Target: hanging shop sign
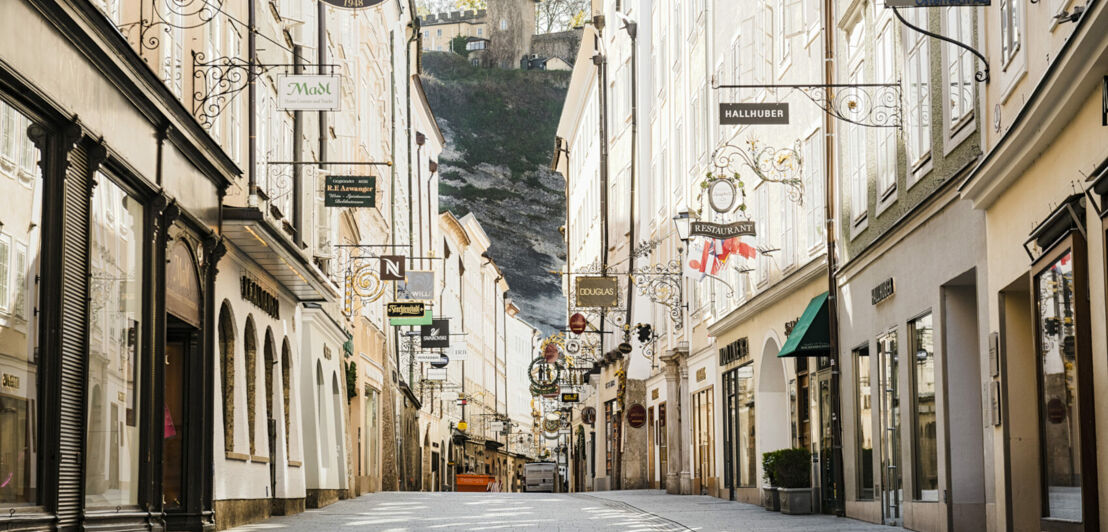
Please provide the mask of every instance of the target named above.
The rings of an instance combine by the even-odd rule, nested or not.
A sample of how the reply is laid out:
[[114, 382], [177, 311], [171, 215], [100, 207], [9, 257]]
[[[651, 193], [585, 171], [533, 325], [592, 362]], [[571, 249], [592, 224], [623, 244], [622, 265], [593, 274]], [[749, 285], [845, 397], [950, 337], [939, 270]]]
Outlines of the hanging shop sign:
[[432, 300], [434, 296], [434, 271], [408, 271], [404, 281], [397, 282], [396, 286], [397, 294], [397, 298], [403, 300]]
[[443, 391], [440, 396], [442, 400], [447, 401], [456, 401], [459, 397], [459, 393], [455, 391]]
[[720, 120], [720, 125], [780, 125], [789, 123], [789, 103], [721, 103], [719, 112]]
[[372, 7], [384, 3], [385, 0], [320, 0], [323, 2], [334, 7], [348, 9], [358, 9]]
[[468, 424], [466, 421], [462, 420], [457, 423], [456, 428], [460, 431], [464, 431], [468, 428]]
[[623, 354], [629, 354], [632, 350], [632, 346], [626, 342], [622, 342], [617, 347], [618, 351]]
[[449, 364], [450, 360], [448, 356], [440, 353], [438, 359], [430, 362], [430, 365], [434, 368], [445, 368]]
[[401, 255], [386, 255], [380, 257], [380, 279], [383, 281], [404, 281], [406, 272], [405, 267], [405, 256]]
[[298, 75], [279, 75], [277, 79], [277, 106], [278, 110], [307, 111], [339, 111], [341, 100], [341, 93], [340, 76], [332, 75], [296, 74]]
[[690, 236], [704, 236], [716, 239], [728, 239], [740, 236], [753, 236], [756, 234], [755, 229], [755, 222], [750, 220], [745, 220], [724, 224], [718, 224], [709, 222], [697, 221], [690, 222]]
[[614, 277], [578, 277], [575, 294], [576, 307], [613, 307], [618, 306], [618, 279]]
[[574, 339], [565, 341], [565, 348], [566, 352], [572, 355], [578, 354], [581, 350], [581, 341]]
[[911, 8], [934, 7], [968, 7], [987, 6], [991, 5], [991, 0], [885, 0], [885, 6], [895, 8]]
[[895, 286], [893, 278], [890, 277], [872, 289], [871, 294], [871, 301], [874, 306], [886, 300], [895, 293]]
[[389, 323], [390, 326], [419, 326], [431, 324], [433, 319], [432, 315], [432, 311], [429, 309], [425, 311], [424, 315], [420, 317], [404, 318], [390, 318]]
[[587, 326], [587, 321], [583, 314], [579, 313], [574, 313], [569, 320], [569, 328], [571, 332], [578, 335], [583, 333]]
[[324, 203], [325, 207], [376, 207], [376, 178], [372, 176], [326, 176], [325, 185]]
[[729, 212], [733, 208], [738, 195], [736, 187], [732, 180], [726, 179], [717, 179], [709, 185], [708, 194], [709, 204], [714, 211], [721, 213]]
[[579, 402], [579, 393], [573, 392], [575, 393], [561, 393], [561, 402], [566, 403], [574, 403]]
[[504, 430], [504, 423], [501, 421], [492, 421], [490, 424], [490, 430], [495, 433], [500, 432]]
[[392, 302], [387, 304], [387, 317], [392, 318], [405, 318], [422, 317], [426, 312], [425, 307], [423, 302], [413, 302], [409, 303], [399, 302]]
[[465, 361], [468, 357], [468, 353], [467, 348], [463, 345], [456, 345], [449, 348], [448, 355], [452, 360]]
[[280, 319], [280, 307], [278, 298], [274, 295], [263, 288], [246, 275], [240, 278], [240, 290], [242, 299], [249, 302], [267, 314], [275, 319]]
[[646, 408], [641, 403], [634, 403], [628, 408], [626, 416], [629, 426], [636, 429], [641, 428], [645, 425], [647, 416]]
[[420, 363], [431, 363], [439, 361], [443, 354], [436, 352], [421, 352], [415, 354], [414, 358], [415, 362]]
[[594, 425], [596, 418], [596, 411], [594, 407], [589, 406], [582, 409], [581, 414], [582, 421], [586, 424], [590, 425]]
[[431, 324], [422, 326], [420, 336], [422, 348], [448, 348], [450, 344], [449, 339], [449, 329], [450, 322], [446, 319], [434, 319]]
[[429, 368], [426, 373], [426, 380], [435, 381], [443, 381], [447, 379], [447, 369], [443, 368]]

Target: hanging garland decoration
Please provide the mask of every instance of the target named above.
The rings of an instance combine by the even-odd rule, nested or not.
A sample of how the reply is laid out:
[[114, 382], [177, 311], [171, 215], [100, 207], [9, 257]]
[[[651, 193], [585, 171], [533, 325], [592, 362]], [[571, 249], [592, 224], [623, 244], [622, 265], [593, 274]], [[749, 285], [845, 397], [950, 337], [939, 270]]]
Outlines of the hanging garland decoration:
[[557, 384], [560, 380], [564, 367], [557, 361], [550, 363], [541, 357], [536, 357], [531, 363], [528, 369], [528, 374], [531, 384], [535, 387], [547, 388], [551, 386], [557, 387]]

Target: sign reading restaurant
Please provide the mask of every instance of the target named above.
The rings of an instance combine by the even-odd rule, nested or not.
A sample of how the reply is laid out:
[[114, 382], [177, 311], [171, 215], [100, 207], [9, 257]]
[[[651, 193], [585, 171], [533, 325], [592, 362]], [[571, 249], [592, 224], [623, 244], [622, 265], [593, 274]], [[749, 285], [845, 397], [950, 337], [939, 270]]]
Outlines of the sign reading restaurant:
[[321, 111], [339, 111], [341, 101], [340, 76], [336, 75], [299, 75], [284, 75], [278, 76], [277, 101], [278, 110]]
[[720, 125], [745, 125], [749, 124], [762, 125], [780, 125], [789, 123], [789, 103], [721, 103], [719, 113]]
[[578, 277], [575, 293], [576, 307], [613, 307], [618, 306], [618, 279], [614, 277]]
[[376, 207], [376, 201], [375, 176], [327, 176], [325, 182], [325, 194], [324, 201], [325, 207]]
[[708, 222], [694, 221], [690, 223], [690, 236], [704, 236], [719, 239], [728, 239], [740, 236], [755, 236], [755, 222], [747, 220], [745, 221], [739, 221], [727, 224], [719, 224]]
[[991, 0], [885, 0], [885, 7], [900, 8], [933, 7], [968, 7], [987, 6], [991, 5]]

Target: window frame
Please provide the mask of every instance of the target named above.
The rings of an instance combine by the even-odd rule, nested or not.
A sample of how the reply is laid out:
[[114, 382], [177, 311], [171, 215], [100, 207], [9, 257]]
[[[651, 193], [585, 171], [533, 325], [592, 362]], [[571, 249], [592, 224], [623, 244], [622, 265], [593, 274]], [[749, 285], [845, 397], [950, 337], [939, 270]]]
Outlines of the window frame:
[[[875, 501], [877, 488], [876, 477], [877, 470], [873, 469], [875, 454], [874, 443], [877, 438], [874, 433], [873, 380], [874, 376], [873, 361], [869, 354], [869, 346], [868, 342], [853, 349], [852, 354], [854, 372], [855, 424], [856, 422], [855, 441], [856, 448], [855, 457], [856, 485], [855, 500], [864, 501]], [[860, 424], [864, 421], [868, 423], [871, 441], [870, 446], [870, 472], [868, 497], [866, 493], [863, 471], [862, 439], [863, 435]], [[866, 420], [862, 414], [862, 383], [860, 379], [860, 369], [864, 363], [867, 370], [867, 383], [870, 414]]]
[[[940, 502], [942, 468], [940, 463], [938, 450], [942, 439], [942, 428], [939, 422], [939, 398], [942, 387], [942, 373], [935, 350], [935, 338], [934, 313], [929, 309], [908, 320], [907, 331], [908, 348], [906, 354], [910, 357], [911, 363], [909, 374], [910, 416], [913, 421], [911, 433], [912, 481], [912, 501], [923, 503]], [[933, 496], [925, 496], [924, 492], [933, 490], [923, 490], [920, 483], [921, 451], [919, 384], [920, 360], [916, 354], [919, 350], [917, 335], [919, 325], [925, 318], [928, 322], [932, 336], [930, 356], [934, 395], [933, 403], [935, 428], [934, 444], [934, 452], [936, 483]]]

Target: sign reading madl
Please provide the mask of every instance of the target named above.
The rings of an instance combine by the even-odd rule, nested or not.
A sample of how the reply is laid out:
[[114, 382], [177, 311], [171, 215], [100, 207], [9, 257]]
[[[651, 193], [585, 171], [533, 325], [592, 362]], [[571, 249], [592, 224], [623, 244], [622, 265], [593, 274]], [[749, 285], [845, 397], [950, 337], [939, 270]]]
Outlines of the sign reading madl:
[[336, 75], [298, 75], [284, 75], [278, 76], [278, 90], [277, 109], [282, 110], [321, 111], [339, 111], [341, 101], [340, 76]]
[[720, 125], [744, 125], [748, 124], [765, 125], [780, 125], [789, 123], [789, 103], [721, 103], [719, 113]]
[[376, 199], [375, 176], [327, 176], [325, 182], [325, 196], [324, 201], [325, 207], [376, 207]]
[[613, 307], [618, 306], [618, 279], [614, 277], [578, 277], [575, 294], [577, 307]]
[[991, 0], [885, 0], [885, 7], [898, 8], [937, 7], [968, 7], [987, 6], [991, 5]]

